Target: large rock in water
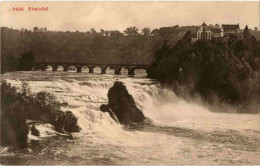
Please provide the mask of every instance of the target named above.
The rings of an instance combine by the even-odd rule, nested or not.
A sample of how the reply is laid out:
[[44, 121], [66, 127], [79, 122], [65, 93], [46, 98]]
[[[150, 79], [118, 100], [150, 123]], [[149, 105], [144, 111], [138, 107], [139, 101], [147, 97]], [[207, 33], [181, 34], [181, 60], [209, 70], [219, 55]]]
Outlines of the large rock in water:
[[133, 98], [128, 92], [125, 85], [124, 86], [122, 82], [116, 81], [111, 89], [109, 90], [108, 95], [108, 105], [101, 105], [100, 109], [104, 112], [109, 112], [110, 115], [114, 120], [115, 118], [113, 114], [115, 114], [118, 120], [121, 124], [126, 124], [138, 122], [143, 122], [145, 118], [144, 114], [141, 110], [137, 108], [135, 102]]

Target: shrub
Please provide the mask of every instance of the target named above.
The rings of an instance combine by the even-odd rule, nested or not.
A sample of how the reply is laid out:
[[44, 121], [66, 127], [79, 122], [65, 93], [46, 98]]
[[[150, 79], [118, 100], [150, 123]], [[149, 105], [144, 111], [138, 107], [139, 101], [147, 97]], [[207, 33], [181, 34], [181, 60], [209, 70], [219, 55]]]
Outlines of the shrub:
[[[27, 135], [29, 131], [28, 127], [26, 123], [26, 119], [35, 120], [43, 122], [52, 124], [57, 132], [79, 132], [80, 129], [77, 124], [77, 118], [69, 111], [65, 112], [61, 111], [61, 104], [57, 100], [55, 96], [49, 93], [45, 92], [41, 92], [33, 94], [28, 87], [27, 83], [23, 82], [22, 87], [19, 91], [15, 88], [3, 81], [1, 84], [1, 141], [1, 145], [13, 145], [17, 147], [27, 147]], [[36, 131], [35, 133], [33, 127], [31, 131], [38, 135]]]

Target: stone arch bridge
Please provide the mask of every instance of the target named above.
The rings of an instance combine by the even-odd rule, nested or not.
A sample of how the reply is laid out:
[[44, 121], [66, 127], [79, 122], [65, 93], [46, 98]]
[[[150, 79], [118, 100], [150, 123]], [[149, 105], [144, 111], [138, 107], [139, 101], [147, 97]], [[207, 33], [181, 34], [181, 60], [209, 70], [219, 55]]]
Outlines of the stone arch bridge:
[[112, 69], [114, 69], [116, 75], [120, 75], [121, 73], [122, 68], [124, 68], [128, 70], [128, 75], [134, 75], [134, 71], [137, 69], [142, 69], [146, 70], [149, 66], [150, 65], [134, 64], [95, 64], [77, 63], [34, 63], [33, 69], [31, 70], [40, 70], [38, 69], [45, 71], [47, 68], [47, 66], [51, 66], [52, 67], [52, 71], [57, 71], [58, 67], [61, 66], [62, 66], [64, 71], [68, 71], [70, 67], [74, 67], [76, 68], [78, 73], [80, 73], [81, 72], [83, 67], [87, 67], [89, 69], [89, 73], [93, 73], [95, 67], [99, 67], [101, 70], [101, 74], [106, 74], [106, 70], [109, 66]]

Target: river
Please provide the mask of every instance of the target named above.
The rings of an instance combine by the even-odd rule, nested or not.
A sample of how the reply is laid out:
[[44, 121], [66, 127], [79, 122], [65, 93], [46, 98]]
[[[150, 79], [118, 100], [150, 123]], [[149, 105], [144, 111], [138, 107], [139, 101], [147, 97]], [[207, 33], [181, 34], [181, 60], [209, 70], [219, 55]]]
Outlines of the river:
[[[106, 75], [97, 74], [66, 72], [43, 72], [39, 71], [31, 72], [16, 72], [3, 74], [1, 78], [5, 80], [13, 86], [20, 87], [23, 80], [28, 83], [31, 91], [35, 92], [46, 91], [55, 95], [60, 102], [69, 104], [63, 106], [62, 111], [70, 110], [78, 119], [78, 124], [81, 128], [80, 133], [72, 133], [73, 139], [70, 138], [54, 131], [51, 125], [47, 124], [40, 124], [35, 126], [40, 132], [40, 137], [32, 136], [29, 132], [29, 145], [27, 149], [21, 150], [16, 150], [5, 147], [1, 147], [1, 164], [53, 164], [164, 164], [205, 164], [209, 165], [218, 164], [260, 164], [260, 116], [255, 114], [242, 114], [214, 113], [202, 105], [186, 101], [176, 96], [173, 92], [166, 88], [162, 88], [157, 81], [145, 78], [145, 71], [136, 71], [136, 77], [127, 77], [127, 71], [122, 71], [122, 75], [118, 76], [113, 75], [112, 71], [108, 71]], [[116, 80], [122, 81], [126, 86], [128, 91], [134, 98], [138, 107], [143, 111], [144, 115], [152, 120], [153, 125], [129, 127], [124, 126], [117, 123], [106, 113], [99, 111], [100, 105], [108, 102], [107, 94], [109, 89]]]

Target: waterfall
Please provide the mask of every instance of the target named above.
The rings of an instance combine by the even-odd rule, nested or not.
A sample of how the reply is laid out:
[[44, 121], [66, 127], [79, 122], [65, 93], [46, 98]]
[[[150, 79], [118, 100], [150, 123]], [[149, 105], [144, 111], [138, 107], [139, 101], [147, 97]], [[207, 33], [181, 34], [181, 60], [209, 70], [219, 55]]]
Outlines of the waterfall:
[[122, 81], [126, 86], [129, 93], [133, 96], [138, 108], [142, 110], [145, 116], [152, 120], [156, 125], [171, 126], [179, 126], [200, 129], [205, 129], [221, 127], [218, 121], [219, 117], [223, 118], [236, 117], [236, 115], [232, 115], [226, 114], [226, 117], [222, 117], [223, 114], [219, 114], [213, 113], [203, 106], [199, 104], [188, 102], [178, 97], [173, 91], [166, 88], [162, 88], [159, 83], [153, 80], [145, 78], [133, 78], [124, 76], [104, 75], [96, 75], [92, 74], [88, 75], [73, 73], [69, 76], [59, 75], [55, 75], [49, 80], [50, 74], [45, 75], [39, 74], [32, 78], [31, 73], [24, 73], [26, 76], [21, 76], [21, 80], [16, 80], [8, 79], [8, 82], [15, 86], [20, 87], [22, 79], [27, 79], [30, 88], [33, 92], [46, 91], [54, 94], [61, 103], [65, 102], [69, 105], [61, 109], [65, 111], [71, 111], [78, 119], [78, 124], [82, 129], [81, 133], [88, 132], [114, 131], [122, 128], [122, 126], [113, 120], [108, 113], [101, 112], [99, 109], [100, 105], [108, 103], [107, 95], [109, 90], [113, 85], [116, 80]]
[[[47, 140], [51, 142], [45, 145], [39, 154], [33, 152], [40, 149], [36, 146], [31, 146], [28, 154], [18, 153], [22, 158], [26, 158], [29, 165], [36, 164], [56, 163], [59, 164], [106, 164], [167, 164], [171, 163], [178, 164], [226, 164], [225, 162], [214, 161], [216, 157], [225, 161], [231, 161], [227, 164], [241, 164], [245, 161], [252, 161], [253, 165], [260, 162], [255, 155], [260, 152], [253, 148], [259, 147], [259, 115], [242, 114], [214, 113], [202, 105], [195, 102], [189, 102], [179, 97], [171, 90], [161, 86], [157, 81], [145, 78], [140, 76], [136, 77], [105, 75], [78, 73], [51, 72], [47, 73], [41, 72], [15, 72], [5, 74], [3, 78], [16, 87], [20, 87], [23, 80], [27, 82], [32, 92], [46, 91], [55, 95], [60, 103], [67, 103], [62, 105], [62, 111], [71, 111], [78, 119], [78, 124], [82, 130], [77, 133], [72, 133], [73, 140], [61, 140], [51, 136], [61, 134], [54, 131], [53, 127], [48, 124], [37, 124], [36, 126], [39, 130], [41, 135], [49, 138], [41, 138], [29, 136], [36, 141], [42, 141]], [[137, 129], [128, 128], [120, 124], [110, 117], [109, 113], [100, 111], [100, 105], [108, 103], [107, 93], [117, 79], [125, 84], [128, 91], [133, 97], [136, 103], [137, 107], [143, 111], [144, 115], [152, 121], [153, 125], [144, 125]], [[5, 149], [0, 149], [2, 154], [7, 156], [12, 155]], [[239, 158], [235, 158], [245, 152], [250, 154]], [[249, 149], [253, 151], [244, 151], [245, 147]], [[226, 142], [230, 148], [225, 147]], [[245, 140], [244, 137], [250, 137]]]

